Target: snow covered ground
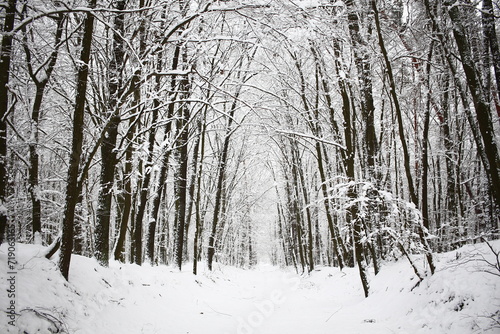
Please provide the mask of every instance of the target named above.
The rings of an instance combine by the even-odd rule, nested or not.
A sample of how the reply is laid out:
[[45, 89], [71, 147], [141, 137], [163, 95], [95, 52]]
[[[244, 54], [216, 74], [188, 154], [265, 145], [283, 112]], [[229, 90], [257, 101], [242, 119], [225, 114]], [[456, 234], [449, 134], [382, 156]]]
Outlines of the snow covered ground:
[[[129, 265], [113, 262], [109, 268], [100, 267], [95, 260], [73, 255], [69, 283], [59, 274], [55, 263], [40, 256], [43, 249], [39, 246], [16, 244], [17, 268], [13, 276], [7, 268], [7, 245], [0, 246], [0, 303], [3, 311], [0, 320], [0, 333], [53, 333], [58, 332], [76, 334], [116, 333], [205, 334], [238, 334], [409, 333], [500, 333], [500, 271], [494, 275], [485, 271], [496, 271], [480, 259], [497, 260], [485, 244], [465, 246], [459, 250], [437, 256], [438, 271], [412, 290], [417, 280], [407, 260], [384, 264], [379, 275], [370, 277], [371, 291], [369, 298], [364, 299], [356, 268], [342, 271], [336, 268], [320, 267], [309, 275], [297, 275], [293, 270], [261, 265], [254, 270], [245, 270], [217, 265], [212, 273], [202, 267], [198, 276], [190, 274], [190, 264], [181, 272], [166, 266], [157, 267]], [[18, 316], [16, 327], [10, 326], [8, 308], [13, 299]], [[13, 291], [10, 283], [14, 283], [16, 298], [9, 298], [8, 291]], [[493, 248], [500, 250], [500, 242], [493, 242]]]

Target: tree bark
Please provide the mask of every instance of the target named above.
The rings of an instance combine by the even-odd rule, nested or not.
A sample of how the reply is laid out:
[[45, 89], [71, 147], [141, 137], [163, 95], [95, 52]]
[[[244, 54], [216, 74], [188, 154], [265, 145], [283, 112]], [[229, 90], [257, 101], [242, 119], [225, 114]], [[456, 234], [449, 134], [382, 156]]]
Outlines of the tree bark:
[[47, 60], [44, 74], [40, 80], [36, 74], [42, 69], [43, 65], [35, 72], [33, 68], [32, 57], [31, 51], [28, 46], [26, 31], [23, 28], [24, 38], [23, 46], [25, 51], [28, 72], [35, 85], [35, 96], [32, 108], [31, 117], [31, 133], [30, 140], [28, 144], [29, 148], [29, 177], [28, 181], [29, 185], [28, 191], [32, 202], [32, 230], [35, 243], [41, 232], [41, 204], [39, 190], [39, 156], [38, 152], [39, 138], [39, 128], [41, 108], [45, 90], [57, 61], [59, 45], [63, 30], [64, 15], [60, 14], [55, 17], [56, 25], [56, 31], [53, 45], [54, 49]]
[[[372, 1], [372, 8], [374, 15], [380, 49], [382, 53], [389, 82], [390, 88], [390, 92], [394, 106], [398, 124], [399, 135], [403, 151], [403, 160], [410, 196], [411, 201], [418, 207], [418, 197], [414, 185], [410, 167], [410, 159], [407, 145], [404, 133], [404, 128], [402, 116], [402, 111], [400, 107], [399, 100], [396, 91], [396, 87], [391, 62], [390, 62], [383, 38], [379, 18], [379, 13], [375, 1]], [[426, 234], [428, 233], [424, 226], [416, 225], [421, 242], [424, 247], [428, 264], [432, 274], [434, 273], [435, 269], [431, 250], [427, 243]]]
[[[151, 177], [153, 162], [153, 154], [155, 139], [155, 132], [152, 128], [149, 133], [148, 148], [148, 155], [144, 170], [143, 180], [139, 192], [139, 203], [135, 219], [134, 237], [135, 245], [134, 263], [142, 266], [143, 258], [143, 220], [146, 209], [148, 198], [149, 186], [151, 181]], [[152, 127], [156, 127], [157, 117], [157, 111], [153, 110]]]
[[293, 189], [291, 197], [292, 201], [293, 218], [292, 223], [292, 228], [294, 232], [296, 238], [298, 252], [303, 274], [305, 266], [305, 260], [303, 242], [302, 232], [303, 220], [301, 213], [301, 208], [308, 204], [306, 203], [301, 203], [300, 198], [301, 198], [300, 193], [299, 178], [300, 180], [298, 169], [301, 168], [299, 164], [298, 149], [297, 145], [292, 139], [290, 144], [291, 162], [291, 171], [290, 188]]
[[109, 234], [112, 196], [115, 174], [115, 168], [117, 163], [116, 154], [116, 144], [118, 132], [118, 128], [121, 121], [120, 112], [120, 94], [122, 83], [122, 69], [124, 65], [124, 43], [123, 38], [125, 30], [124, 25], [124, 18], [125, 0], [117, 0], [116, 5], [117, 15], [115, 16], [113, 34], [113, 55], [110, 63], [109, 94], [109, 103], [107, 107], [107, 111], [103, 115], [105, 119], [110, 117], [107, 128], [102, 134], [100, 187], [98, 197], [95, 234], [95, 256], [101, 265], [107, 267], [109, 264], [109, 251], [110, 241]]
[[[376, 157], [378, 153], [378, 144], [376, 136], [374, 119], [375, 109], [373, 97], [372, 80], [372, 74], [369, 56], [369, 48], [360, 31], [360, 21], [354, 1], [354, 0], [345, 1], [348, 11], [348, 27], [352, 42], [355, 62], [360, 82], [361, 92], [361, 112], [365, 125], [363, 140], [366, 151], [366, 160], [368, 171], [367, 175], [374, 184], [378, 178], [376, 167]], [[371, 28], [368, 28], [368, 33], [371, 34]]]
[[[344, 244], [340, 236], [337, 224], [335, 223], [331, 213], [330, 202], [327, 189], [326, 172], [323, 161], [324, 160], [324, 156], [321, 143], [318, 140], [315, 144], [316, 154], [321, 181], [321, 185], [328, 224], [339, 267], [342, 270], [345, 264], [344, 259], [347, 254]], [[318, 117], [317, 113], [312, 117], [305, 91], [306, 85], [303, 72], [300, 64], [295, 54], [291, 53], [291, 55], [294, 60], [296, 68], [299, 74], [300, 86], [300, 90], [299, 92], [303, 106], [306, 112], [308, 119], [308, 125], [315, 136], [319, 136], [320, 129], [318, 127]], [[313, 56], [317, 56], [317, 53], [313, 52]], [[323, 81], [324, 87], [328, 86]], [[336, 126], [335, 122], [331, 125]], [[344, 152], [341, 156], [345, 157]], [[326, 95], [329, 99], [329, 94]], [[332, 122], [334, 119], [332, 115]], [[329, 92], [328, 88], [326, 91]]]
[[299, 177], [300, 185], [301, 183], [302, 196], [304, 200], [305, 209], [307, 225], [307, 243], [308, 247], [307, 248], [308, 262], [309, 272], [312, 272], [314, 269], [314, 247], [313, 234], [312, 221], [311, 214], [309, 205], [310, 203], [302, 165], [297, 146], [295, 151], [297, 164], [297, 172]]
[[0, 245], [2, 244], [8, 221], [8, 214], [6, 206], [7, 188], [8, 182], [7, 159], [7, 118], [9, 110], [8, 97], [8, 86], [10, 74], [10, 64], [12, 56], [12, 48], [13, 36], [8, 34], [13, 30], [16, 12], [16, 0], [8, 0], [6, 7], [3, 28], [4, 35], [2, 37], [0, 60]]
[[[92, 13], [87, 13], [83, 23], [84, 28], [81, 53], [77, 76], [77, 82], [73, 123], [73, 132], [72, 147], [68, 171], [66, 193], [66, 199], [62, 229], [61, 248], [60, 256], [58, 266], [61, 273], [66, 280], [68, 280], [73, 242], [75, 211], [75, 207], [78, 201], [79, 195], [78, 187], [79, 165], [81, 160], [83, 139], [83, 134], [86, 94], [91, 50], [92, 44], [94, 24], [94, 17]], [[89, 8], [95, 8], [96, 4], [96, 0], [89, 0]]]
[[[488, 42], [489, 48], [491, 53], [495, 76], [497, 96], [497, 103], [500, 103], [500, 50], [498, 41], [496, 31], [495, 19], [493, 9], [492, 0], [482, 0], [482, 8], [483, 30], [485, 36]], [[497, 104], [497, 114], [500, 118], [500, 108]]]
[[225, 178], [227, 159], [229, 149], [230, 139], [232, 132], [232, 126], [234, 114], [237, 106], [237, 100], [240, 91], [239, 89], [231, 106], [227, 120], [226, 127], [226, 131], [222, 151], [219, 160], [218, 169], [217, 167], [218, 175], [217, 184], [212, 224], [211, 232], [209, 238], [207, 253], [207, 261], [208, 269], [212, 271], [213, 260], [215, 253], [217, 229], [219, 221], [219, 216], [221, 209], [222, 194]]
[[[422, 188], [421, 201], [422, 215], [423, 223], [425, 228], [429, 229], [429, 225], [428, 191], [428, 179], [429, 165], [428, 161], [429, 157], [429, 140], [430, 110], [430, 90], [427, 95], [427, 99], [426, 106], [424, 113], [424, 123], [422, 139]], [[433, 49], [433, 43], [431, 43], [427, 65], [427, 75], [430, 75], [432, 53]], [[427, 81], [429, 82], [429, 78]]]
[[471, 48], [463, 24], [464, 19], [459, 6], [456, 0], [448, 0], [444, 2], [447, 8], [449, 16], [453, 23], [453, 34], [457, 45], [461, 60], [463, 69], [467, 78], [467, 82], [473, 102], [479, 128], [482, 138], [487, 161], [485, 168], [491, 179], [490, 188], [495, 201], [497, 216], [500, 216], [500, 158], [497, 146], [495, 133], [493, 127], [491, 113], [480, 77], [474, 63]]
[[[346, 157], [343, 162], [345, 166], [347, 178], [349, 182], [354, 182], [354, 184], [348, 185], [347, 197], [352, 201], [348, 205], [346, 220], [348, 225], [352, 225], [353, 231], [354, 253], [365, 297], [368, 297], [369, 291], [369, 285], [367, 276], [366, 267], [363, 262], [363, 246], [361, 241], [362, 225], [362, 221], [361, 217], [358, 217], [358, 204], [354, 202], [358, 195], [355, 188], [355, 164], [354, 166], [355, 150], [353, 129], [353, 125], [351, 121], [352, 116], [350, 99], [344, 81], [339, 81], [343, 103], [342, 107], [344, 122], [344, 134], [346, 150]], [[373, 261], [377, 261], [375, 257]]]
[[[167, 147], [163, 153], [161, 166], [157, 184], [156, 191], [153, 197], [153, 203], [148, 231], [147, 242], [147, 256], [153, 265], [155, 256], [154, 254], [155, 250], [154, 244], [155, 240], [156, 229], [162, 196], [165, 189], [169, 162], [171, 152], [171, 148]], [[168, 107], [167, 114], [168, 121], [165, 127], [164, 139], [167, 139], [171, 135], [172, 129], [172, 121], [169, 120], [174, 116], [176, 104], [173, 101], [175, 100], [176, 96], [175, 92], [177, 84], [177, 79], [175, 76], [171, 78], [171, 85], [170, 83], [171, 91], [170, 95], [171, 99], [171, 102]], [[172, 70], [177, 70], [179, 65], [179, 60], [181, 47], [178, 43], [175, 48], [172, 63]]]
[[[175, 172], [174, 188], [175, 194], [175, 234], [174, 253], [176, 265], [180, 271], [182, 269], [184, 236], [185, 231], [186, 217], [187, 190], [188, 160], [189, 119], [190, 117], [189, 103], [185, 101], [180, 101], [178, 108], [178, 115], [176, 124], [178, 137], [177, 136], [175, 153], [177, 160], [177, 168]], [[180, 99], [186, 99], [190, 94], [190, 84], [188, 75], [183, 75], [179, 81]], [[186, 15], [187, 3], [181, 0], [180, 5], [183, 18]], [[187, 61], [187, 49], [183, 47], [182, 61], [185, 66]]]
[[[132, 171], [133, 145], [132, 143], [135, 132], [135, 118], [133, 118], [129, 121], [130, 126], [127, 133], [126, 138], [125, 160], [123, 174], [123, 200], [121, 210], [121, 216], [119, 222], [118, 235], [114, 250], [114, 259], [121, 262], [125, 262], [125, 243], [128, 224], [130, 217], [132, 198], [132, 187], [131, 183]], [[140, 98], [139, 96], [135, 103], [136, 107], [138, 107], [138, 102]]]
[[[183, 248], [186, 218], [187, 189], [188, 155], [189, 121], [190, 116], [189, 103], [180, 101], [177, 123], [178, 138], [176, 141], [176, 155], [178, 167], [177, 166], [175, 181], [175, 189], [176, 233], [175, 237], [176, 239], [174, 247], [176, 263], [177, 267], [181, 270], [183, 257]], [[187, 76], [180, 80], [181, 99], [187, 98], [190, 92], [190, 85]]]
[[199, 167], [196, 173], [196, 198], [191, 200], [195, 203], [195, 231], [193, 245], [193, 274], [197, 274], [198, 255], [199, 249], [199, 239], [203, 228], [200, 205], [201, 199], [201, 184], [203, 168], [203, 164], [205, 153], [205, 144], [206, 122], [206, 107], [203, 118], [200, 122], [199, 127], [199, 138], [196, 145], [195, 144], [197, 150], [200, 149], [199, 158]]
[[237, 70], [236, 79], [241, 79], [242, 83], [236, 89], [226, 120], [225, 134], [222, 151], [221, 150], [217, 171], [218, 173], [212, 224], [208, 242], [207, 255], [207, 265], [210, 271], [212, 269], [213, 261], [215, 253], [217, 230], [220, 218], [221, 206], [223, 200], [222, 196], [226, 177], [227, 157], [228, 155], [231, 136], [234, 130], [232, 126], [235, 112], [237, 108], [240, 95], [243, 85], [251, 76], [251, 74], [247, 74], [241, 75], [246, 71], [242, 71], [244, 56], [248, 56], [248, 62], [247, 67], [249, 67], [258, 48], [254, 48], [249, 55], [245, 54], [240, 58]]

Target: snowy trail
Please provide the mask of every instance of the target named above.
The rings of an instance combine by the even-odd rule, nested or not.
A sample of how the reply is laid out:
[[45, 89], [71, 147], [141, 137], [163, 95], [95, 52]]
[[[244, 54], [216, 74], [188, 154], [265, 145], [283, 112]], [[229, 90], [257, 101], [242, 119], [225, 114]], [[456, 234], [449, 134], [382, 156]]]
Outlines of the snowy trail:
[[257, 270], [244, 271], [227, 268], [195, 278], [193, 286], [193, 277], [185, 277], [187, 273], [170, 272], [169, 283], [163, 284], [158, 276], [148, 283], [136, 284], [130, 289], [130, 293], [117, 302], [109, 304], [89, 318], [83, 328], [99, 327], [100, 329], [121, 327], [126, 328], [132, 333], [237, 333], [245, 334], [254, 333], [304, 333], [314, 323], [320, 320], [324, 323], [331, 308], [325, 307], [321, 313], [321, 304], [309, 299], [309, 291], [304, 295], [303, 280], [295, 274], [265, 265]]
[[[118, 303], [111, 303], [81, 323], [82, 330], [76, 333], [95, 333], [96, 327], [100, 333], [107, 333], [121, 327], [126, 333], [219, 334], [247, 334], [312, 333], [316, 334], [331, 333], [333, 328], [345, 333], [392, 333], [387, 327], [362, 318], [365, 314], [356, 309], [363, 300], [361, 288], [358, 281], [337, 269], [325, 268], [326, 273], [318, 276], [316, 282], [307, 277], [301, 277], [293, 272], [269, 266], [262, 266], [254, 270], [242, 270], [231, 268], [218, 269], [213, 273], [207, 272], [195, 278], [186, 272], [180, 273], [170, 270], [168, 283], [162, 282], [161, 276], [147, 276], [156, 278], [142, 285], [134, 284], [129, 293]], [[142, 282], [140, 277], [132, 277], [133, 282]]]
[[[386, 263], [378, 276], [370, 276], [370, 298], [364, 298], [356, 268], [345, 268], [342, 272], [338, 268], [320, 267], [309, 275], [298, 276], [293, 270], [263, 265], [251, 270], [245, 270], [217, 265], [212, 273], [202, 266], [197, 276], [191, 274], [189, 264], [182, 272], [167, 266], [139, 266], [114, 262], [107, 268], [100, 267], [95, 260], [78, 256], [73, 257], [69, 283], [60, 275], [55, 262], [39, 256], [42, 249], [32, 245], [19, 245], [19, 266], [16, 284], [17, 290], [16, 305], [18, 313], [16, 328], [7, 325], [5, 316], [0, 319], [0, 333], [48, 333], [93, 334], [119, 333], [124, 334], [307, 334], [358, 333], [382, 334], [389, 333], [448, 333], [458, 334], [481, 333], [499, 333], [494, 321], [500, 321], [500, 277], [486, 273], [485, 261], [474, 261], [483, 257], [494, 260], [485, 246], [467, 246], [458, 251], [440, 255], [438, 259], [438, 272], [415, 288], [415, 275], [406, 261]], [[7, 274], [0, 269], [0, 291], [7, 291]], [[6, 269], [6, 254], [2, 246], [0, 250], [0, 266]], [[6, 310], [6, 299], [0, 298], [1, 309]], [[500, 249], [500, 241], [495, 244]]]

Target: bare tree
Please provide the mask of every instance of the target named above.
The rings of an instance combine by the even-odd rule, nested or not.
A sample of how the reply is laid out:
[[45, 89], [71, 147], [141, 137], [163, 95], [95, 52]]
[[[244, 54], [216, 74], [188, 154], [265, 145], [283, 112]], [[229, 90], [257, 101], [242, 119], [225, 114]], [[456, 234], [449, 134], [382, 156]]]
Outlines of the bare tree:
[[115, 8], [118, 12], [114, 19], [113, 38], [113, 54], [110, 62], [109, 87], [109, 96], [107, 110], [102, 114], [105, 119], [110, 118], [102, 135], [101, 154], [101, 163], [100, 186], [98, 198], [98, 202], [96, 228], [95, 232], [96, 238], [96, 244], [95, 255], [99, 262], [104, 266], [109, 266], [109, 251], [110, 239], [109, 235], [111, 211], [112, 192], [115, 176], [115, 169], [117, 162], [116, 144], [118, 133], [118, 127], [121, 121], [120, 112], [120, 94], [122, 90], [124, 59], [124, 41], [123, 41], [125, 29], [124, 23], [125, 15], [123, 11], [125, 8], [125, 0], [120, 0], [116, 2]]
[[[68, 281], [71, 256], [73, 245], [75, 210], [79, 195], [78, 184], [80, 173], [79, 165], [81, 160], [83, 139], [83, 132], [85, 109], [85, 105], [91, 49], [92, 45], [94, 25], [94, 18], [93, 14], [89, 12], [85, 16], [83, 23], [83, 30], [82, 46], [77, 76], [77, 82], [73, 123], [73, 131], [72, 146], [69, 166], [67, 179], [66, 196], [62, 230], [61, 251], [58, 267], [64, 278]], [[96, 0], [89, 0], [89, 8], [95, 8], [96, 4]]]
[[3, 32], [0, 53], [0, 245], [2, 244], [8, 221], [8, 217], [7, 210], [5, 206], [7, 194], [8, 175], [7, 164], [7, 119], [9, 112], [9, 101], [8, 86], [10, 74], [10, 64], [12, 56], [12, 52], [13, 36], [10, 34], [14, 27], [17, 0], [8, 0], [6, 8], [2, 32]]
[[494, 199], [495, 199], [496, 211], [498, 213], [500, 209], [500, 158], [496, 142], [496, 137], [492, 122], [491, 113], [485, 91], [481, 82], [479, 73], [474, 63], [474, 59], [468, 38], [463, 24], [464, 20], [458, 0], [443, 1], [446, 6], [448, 14], [453, 23], [453, 33], [460, 56], [463, 69], [467, 79], [467, 83], [473, 102], [479, 128], [483, 141], [485, 154], [487, 158], [487, 164], [485, 168], [491, 180], [490, 185]]

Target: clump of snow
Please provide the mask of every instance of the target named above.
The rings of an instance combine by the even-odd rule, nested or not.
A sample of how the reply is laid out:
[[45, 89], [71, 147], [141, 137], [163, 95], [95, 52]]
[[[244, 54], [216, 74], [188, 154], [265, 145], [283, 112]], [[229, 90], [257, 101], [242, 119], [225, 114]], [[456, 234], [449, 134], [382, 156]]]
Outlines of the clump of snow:
[[[15, 301], [17, 320], [15, 327], [8, 324], [7, 311], [10, 270], [7, 270], [7, 245], [0, 246], [0, 298], [1, 308], [0, 333], [73, 333], [77, 334], [124, 333], [256, 334], [297, 333], [461, 333], [498, 332], [500, 317], [500, 272], [484, 261], [496, 262], [495, 254], [484, 244], [470, 245], [453, 252], [436, 255], [438, 271], [417, 285], [418, 280], [407, 260], [385, 263], [377, 276], [370, 275], [370, 297], [364, 298], [356, 267], [341, 271], [337, 268], [319, 267], [308, 275], [298, 275], [290, 268], [282, 269], [262, 264], [252, 271], [217, 265], [212, 273], [202, 265], [197, 276], [190, 274], [190, 264], [181, 272], [169, 266], [141, 266], [112, 262], [109, 268], [102, 268], [95, 260], [73, 255], [69, 283], [59, 274], [56, 262], [43, 258], [44, 248], [39, 245], [16, 244]], [[497, 251], [500, 247], [500, 241], [490, 243]], [[423, 266], [425, 260], [419, 259], [416, 264]]]
[[42, 238], [41, 233], [37, 231], [36, 233], [35, 231], [34, 238], [34, 244], [37, 245], [42, 245]]

